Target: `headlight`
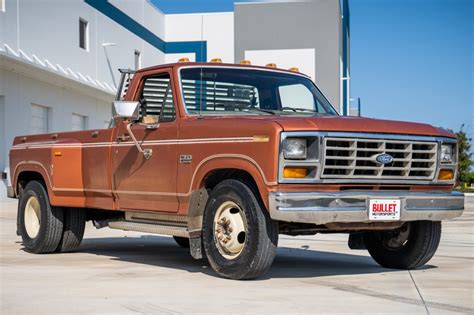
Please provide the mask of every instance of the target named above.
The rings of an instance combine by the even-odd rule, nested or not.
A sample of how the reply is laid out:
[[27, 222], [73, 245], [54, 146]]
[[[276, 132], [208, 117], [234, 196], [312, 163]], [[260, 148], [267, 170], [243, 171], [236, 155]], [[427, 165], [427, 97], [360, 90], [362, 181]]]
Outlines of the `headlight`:
[[454, 160], [453, 157], [454, 146], [450, 144], [442, 144], [441, 149], [441, 158], [440, 156], [441, 163], [450, 164], [448, 163], [453, 163]]
[[306, 159], [307, 157], [307, 141], [306, 139], [294, 138], [286, 138], [283, 143], [283, 154], [285, 159]]

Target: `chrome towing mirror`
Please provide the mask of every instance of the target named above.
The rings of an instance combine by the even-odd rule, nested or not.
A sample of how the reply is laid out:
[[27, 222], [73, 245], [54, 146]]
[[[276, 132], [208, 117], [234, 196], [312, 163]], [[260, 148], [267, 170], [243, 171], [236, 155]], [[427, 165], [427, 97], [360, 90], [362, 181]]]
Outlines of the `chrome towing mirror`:
[[135, 121], [139, 119], [139, 110], [140, 106], [139, 102], [133, 101], [114, 101], [113, 104], [113, 117], [114, 119], [118, 118], [129, 119], [133, 121]]

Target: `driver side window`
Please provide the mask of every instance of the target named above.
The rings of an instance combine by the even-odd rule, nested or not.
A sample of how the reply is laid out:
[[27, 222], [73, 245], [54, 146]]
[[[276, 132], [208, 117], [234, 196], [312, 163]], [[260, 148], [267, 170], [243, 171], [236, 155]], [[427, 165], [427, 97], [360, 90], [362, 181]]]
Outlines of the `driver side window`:
[[171, 80], [169, 74], [165, 73], [145, 78], [142, 92], [140, 96], [141, 112], [142, 119], [147, 116], [151, 116], [161, 122], [168, 121], [173, 121], [175, 118], [175, 109], [173, 97]]

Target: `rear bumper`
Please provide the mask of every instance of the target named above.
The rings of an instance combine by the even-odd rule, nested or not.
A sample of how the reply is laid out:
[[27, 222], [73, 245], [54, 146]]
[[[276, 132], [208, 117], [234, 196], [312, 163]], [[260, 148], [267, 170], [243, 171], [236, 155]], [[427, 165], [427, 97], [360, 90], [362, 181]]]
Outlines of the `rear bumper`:
[[464, 194], [457, 192], [442, 193], [408, 192], [391, 192], [376, 191], [372, 192], [272, 192], [269, 196], [269, 209], [271, 218], [280, 221], [322, 224], [340, 222], [369, 222], [368, 206], [370, 198], [391, 199], [398, 199], [401, 203], [400, 221], [413, 221], [422, 220], [437, 221], [455, 218], [461, 216], [464, 208]]

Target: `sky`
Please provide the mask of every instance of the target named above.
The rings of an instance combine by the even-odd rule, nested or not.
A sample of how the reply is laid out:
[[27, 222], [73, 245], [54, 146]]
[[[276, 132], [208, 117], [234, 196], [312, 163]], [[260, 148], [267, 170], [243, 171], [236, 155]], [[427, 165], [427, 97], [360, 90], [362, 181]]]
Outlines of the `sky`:
[[[350, 50], [351, 82], [351, 97], [355, 99], [361, 97], [362, 115], [368, 117], [422, 122], [458, 131], [463, 124], [470, 137], [474, 138], [474, 83], [473, 79], [474, 67], [474, 0], [349, 0], [351, 24]], [[150, 0], [165, 13], [185, 13], [233, 11], [233, 0]]]

